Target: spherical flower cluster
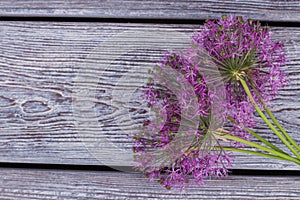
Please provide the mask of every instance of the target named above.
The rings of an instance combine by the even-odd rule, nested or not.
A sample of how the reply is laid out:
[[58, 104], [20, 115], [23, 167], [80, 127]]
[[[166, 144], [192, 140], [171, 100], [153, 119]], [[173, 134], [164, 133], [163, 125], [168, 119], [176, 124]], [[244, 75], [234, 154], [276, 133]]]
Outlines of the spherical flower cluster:
[[278, 91], [286, 85], [287, 81], [284, 72], [281, 68], [284, 64], [286, 55], [283, 51], [283, 43], [272, 41], [271, 33], [267, 27], [262, 27], [259, 22], [254, 22], [243, 17], [229, 16], [224, 16], [218, 20], [210, 20], [206, 22], [203, 29], [200, 33], [196, 32], [192, 38], [194, 49], [205, 49], [215, 62], [223, 78], [227, 92], [227, 105], [229, 112], [229, 116], [235, 120], [233, 124], [234, 132], [241, 137], [248, 139], [249, 136], [243, 128], [253, 128], [256, 123], [253, 116], [254, 108], [251, 103], [238, 79], [240, 77], [244, 79], [250, 87], [251, 92], [260, 106], [267, 105], [270, 100], [274, 98]]
[[[197, 68], [192, 65], [181, 53], [167, 53], [158, 67], [158, 71], [164, 70], [167, 71], [173, 69], [184, 78], [191, 87], [197, 99], [197, 110], [190, 116], [195, 116], [200, 123], [192, 133], [192, 140], [180, 146], [180, 150], [174, 156], [175, 149], [179, 146], [177, 142], [175, 146], [173, 146], [176, 134], [180, 134], [178, 126], [182, 126], [182, 108], [188, 107], [187, 96], [192, 95], [181, 89], [179, 94], [175, 94], [158, 84], [163, 76], [155, 71], [153, 80], [150, 81], [145, 93], [145, 98], [151, 107], [157, 111], [156, 120], [146, 121], [142, 132], [134, 136], [135, 143], [134, 150], [136, 154], [137, 168], [145, 173], [151, 180], [156, 179], [168, 189], [174, 186], [183, 188], [185, 184], [189, 182], [189, 175], [193, 181], [202, 185], [204, 177], [215, 176], [219, 177], [227, 175], [231, 157], [229, 154], [220, 149], [214, 149], [213, 141], [207, 141], [216, 139], [212, 136], [207, 138], [207, 134], [214, 134], [209, 132], [209, 118], [210, 106], [213, 101], [212, 96], [203, 78]], [[159, 148], [170, 149], [171, 155], [165, 152], [157, 157], [153, 156], [153, 151]], [[189, 137], [188, 133], [184, 132], [180, 139], [184, 140], [184, 138]], [[157, 159], [162, 159], [161, 165], [157, 165]]]

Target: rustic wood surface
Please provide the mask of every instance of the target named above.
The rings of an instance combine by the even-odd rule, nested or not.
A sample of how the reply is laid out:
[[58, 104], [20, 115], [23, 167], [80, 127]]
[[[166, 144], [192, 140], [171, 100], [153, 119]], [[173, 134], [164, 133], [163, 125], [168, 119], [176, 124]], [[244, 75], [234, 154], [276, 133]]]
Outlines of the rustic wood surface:
[[145, 0], [141, 1], [135, 0], [115, 0], [105, 1], [83, 0], [68, 0], [64, 1], [54, 0], [45, 1], [41, 0], [17, 0], [13, 1], [7, 0], [2, 0], [0, 3], [0, 15], [5, 16], [25, 16], [30, 17], [35, 16], [66, 17], [89, 17], [112, 18], [131, 18], [136, 19], [140, 18], [159, 19], [203, 19], [215, 17], [219, 17], [224, 14], [228, 14], [243, 15], [255, 19], [270, 21], [286, 21], [299, 22], [300, 18], [300, 0], [249, 0], [237, 1], [225, 0], [221, 1], [209, 0], [204, 1], [202, 0], [188, 0], [184, 1], [178, 0], [171, 0], [167, 1], [161, 0]]
[[68, 171], [43, 170], [9, 169], [0, 169], [0, 173], [1, 177], [0, 182], [0, 199], [5, 200], [36, 199], [46, 200], [44, 199], [75, 199], [81, 200], [90, 199], [88, 200], [100, 199], [154, 199], [235, 199], [299, 199], [300, 195], [300, 176], [274, 177], [269, 177], [257, 176], [253, 177], [245, 176], [231, 176], [225, 179], [217, 179], [207, 180], [205, 186], [201, 187], [192, 184], [186, 191], [182, 192], [174, 190], [167, 191], [158, 184], [154, 182], [150, 182], [139, 174], [129, 173], [107, 172]]
[[[122, 101], [122, 97], [113, 91], [127, 91], [132, 88], [140, 88], [140, 80], [144, 80], [148, 77], [144, 72], [153, 67], [160, 58], [163, 49], [174, 49], [188, 46], [188, 39], [193, 31], [198, 28], [198, 25], [136, 24], [60, 22], [24, 22], [2, 21], [0, 25], [0, 40], [1, 44], [0, 67], [0, 162], [66, 164], [90, 164], [133, 165], [126, 153], [130, 151], [132, 144], [128, 137], [145, 116], [145, 112], [141, 112], [140, 101], [137, 94], [132, 94], [130, 104]], [[300, 59], [300, 27], [272, 27], [273, 37], [284, 41], [289, 61], [285, 68], [290, 79], [290, 85], [281, 91], [279, 97], [273, 101], [275, 114], [286, 129], [300, 143], [299, 131], [300, 121], [300, 75], [299, 71]], [[241, 154], [236, 154], [236, 160], [234, 167], [240, 169], [299, 169], [299, 167], [290, 163]], [[257, 131], [266, 137], [272, 142], [279, 143], [277, 139], [262, 126], [258, 126]], [[89, 90], [95, 93], [93, 97], [84, 99], [79, 103], [77, 95]], [[123, 43], [117, 34], [125, 32], [136, 32], [127, 36], [127, 44]], [[128, 51], [120, 57], [116, 56], [121, 52], [110, 50], [118, 48]], [[179, 36], [170, 38], [162, 34], [170, 32]], [[138, 40], [147, 42], [143, 46], [139, 46]], [[119, 154], [115, 155], [115, 149], [120, 149]], [[142, 32], [149, 33], [144, 35], [135, 35]], [[126, 78], [131, 81], [125, 83]], [[103, 161], [108, 158], [112, 159]]]
[[[295, 140], [300, 143], [299, 129], [300, 123], [300, 0], [247, 0], [239, 1], [187, 0], [155, 1], [119, 0], [68, 0], [64, 1], [52, 0], [47, 1], [35, 0], [1, 0], [0, 7], [0, 166], [9, 168], [0, 168], [0, 199], [6, 200], [33, 199], [175, 199], [300, 199], [300, 184], [299, 167], [290, 163], [237, 153], [233, 168], [241, 170], [250, 169], [277, 170], [294, 176], [269, 176], [266, 170], [265, 176], [240, 176], [232, 175], [221, 180], [215, 179], [207, 180], [204, 188], [193, 185], [183, 193], [175, 190], [167, 191], [156, 183], [149, 183], [142, 174], [136, 173], [97, 171], [86, 171], [94, 166], [87, 165], [109, 165], [116, 169], [127, 171], [123, 166], [132, 166], [131, 142], [130, 137], [149, 113], [139, 96], [143, 89], [144, 80], [148, 77], [146, 72], [159, 61], [164, 50], [186, 48], [192, 32], [201, 25], [194, 24], [208, 18], [215, 18], [225, 14], [242, 15], [272, 24], [273, 37], [283, 41], [288, 55], [288, 64], [284, 67], [290, 79], [290, 85], [281, 91], [279, 97], [274, 100], [272, 111]], [[281, 147], [280, 141], [260, 123], [256, 130], [270, 141]], [[27, 169], [13, 168], [17, 166], [26, 167], [20, 163], [30, 163]], [[55, 171], [53, 164], [61, 164]], [[82, 171], [71, 170], [72, 166]], [[36, 169], [45, 166], [49, 169]]]

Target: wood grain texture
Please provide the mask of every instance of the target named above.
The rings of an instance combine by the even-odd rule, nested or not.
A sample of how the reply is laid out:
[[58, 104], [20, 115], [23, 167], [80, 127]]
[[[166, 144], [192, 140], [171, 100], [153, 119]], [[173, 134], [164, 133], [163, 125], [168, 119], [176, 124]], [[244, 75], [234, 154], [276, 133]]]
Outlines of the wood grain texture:
[[[160, 59], [162, 51], [168, 49], [175, 49], [188, 46], [188, 39], [193, 30], [197, 29], [198, 25], [179, 25], [87, 23], [24, 22], [2, 22], [0, 24], [0, 42], [1, 46], [0, 63], [0, 162], [7, 162], [46, 163], [59, 164], [91, 164], [132, 165], [129, 154], [132, 144], [128, 137], [135, 131], [149, 113], [143, 105], [138, 95], [143, 88], [140, 83], [147, 79], [147, 70], [152, 68]], [[271, 27], [275, 38], [279, 38], [285, 42], [289, 61], [285, 68], [290, 79], [290, 85], [280, 92], [279, 97], [273, 101], [275, 114], [286, 129], [300, 143], [299, 131], [300, 121], [300, 81], [300, 28], [289, 28]], [[236, 154], [235, 168], [262, 169], [299, 169], [299, 167], [285, 162], [240, 154]], [[272, 142], [279, 143], [278, 139], [268, 132], [263, 126], [259, 126], [258, 131]], [[130, 94], [126, 99], [122, 94]]]
[[35, 199], [63, 199], [82, 200], [87, 199], [91, 200], [98, 199], [131, 199], [165, 199], [169, 200], [174, 199], [270, 199], [300, 199], [300, 177], [295, 176], [285, 177], [263, 177], [257, 176], [253, 177], [245, 176], [230, 176], [223, 179], [218, 179], [206, 180], [206, 185], [202, 187], [196, 185], [192, 185], [184, 192], [174, 190], [168, 191], [155, 182], [149, 182], [141, 174], [125, 173], [99, 172], [65, 171], [5, 169], [4, 169], [0, 169], [0, 182], [1, 186], [0, 191], [0, 198], [4, 200]]
[[5, 16], [28, 16], [75, 17], [88, 17], [111, 18], [121, 18], [174, 19], [202, 19], [219, 17], [224, 14], [228, 14], [243, 15], [255, 19], [270, 21], [286, 21], [299, 22], [300, 18], [300, 0], [249, 0], [237, 1], [225, 0], [221, 1], [207, 0], [206, 1], [200, 0], [187, 0], [183, 1], [179, 0], [172, 0], [168, 1], [160, 0], [145, 0], [141, 1], [135, 0], [110, 0], [106, 1], [100, 0], [96, 1], [92, 0], [68, 0], [64, 1], [52, 0], [48, 1], [36, 0], [19, 0], [15, 1], [3, 0], [0, 3], [0, 15]]

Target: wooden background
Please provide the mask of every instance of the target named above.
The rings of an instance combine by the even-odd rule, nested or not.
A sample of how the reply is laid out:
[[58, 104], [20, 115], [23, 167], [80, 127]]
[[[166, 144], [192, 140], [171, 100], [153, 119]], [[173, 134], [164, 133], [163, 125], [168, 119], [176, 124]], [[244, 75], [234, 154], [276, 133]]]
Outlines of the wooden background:
[[[37, 0], [23, 1], [15, 1], [1, 0], [0, 5], [0, 42], [1, 46], [0, 65], [0, 199], [7, 199], [230, 199], [300, 199], [300, 167], [290, 163], [241, 154], [237, 154], [233, 169], [234, 174], [222, 180], [208, 180], [204, 188], [193, 186], [182, 194], [175, 190], [167, 191], [155, 183], [149, 183], [141, 174], [132, 172], [101, 171], [103, 164], [101, 157], [113, 157], [110, 163], [115, 166], [132, 166], [131, 162], [127, 160], [120, 161], [118, 156], [112, 154], [114, 147], [98, 143], [104, 137], [121, 149], [130, 149], [132, 144], [127, 137], [140, 121], [141, 116], [133, 102], [132, 107], [126, 107], [135, 118], [116, 124], [126, 115], [119, 111], [110, 99], [113, 90], [125, 90], [139, 87], [139, 81], [146, 78], [141, 71], [149, 69], [160, 59], [162, 50], [188, 46], [187, 40], [193, 32], [201, 27], [204, 19], [219, 17], [224, 14], [242, 15], [269, 23], [274, 37], [283, 41], [288, 55], [288, 62], [285, 68], [290, 80], [290, 85], [281, 91], [279, 97], [274, 100], [272, 109], [276, 116], [286, 129], [300, 143], [299, 129], [300, 121], [300, 1], [257, 0], [231, 1], [174, 1], [136, 1], [132, 0], [118, 1], [94, 1], [90, 0], [46, 1]], [[129, 52], [118, 59], [114, 59], [119, 52], [109, 51], [122, 42], [107, 44], [106, 49], [100, 48], [103, 42], [124, 31], [165, 32], [169, 31], [183, 33], [160, 45], [161, 38], [150, 34], [143, 36], [132, 35], [127, 38], [126, 48]], [[92, 87], [97, 97], [85, 100], [85, 104], [92, 106], [94, 115], [89, 116], [89, 111], [80, 113], [82, 118], [95, 122], [87, 126], [78, 126], [78, 114], [74, 113], [74, 91], [86, 90]], [[280, 143], [263, 125], [259, 125], [256, 130], [274, 143]], [[131, 80], [130, 84], [114, 83], [132, 68]], [[132, 43], [137, 37], [150, 42], [147, 47], [136, 49], [136, 45]], [[78, 84], [78, 76], [83, 68], [85, 77], [95, 77], [85, 79]], [[264, 171], [254, 170], [278, 170], [278, 175]], [[100, 49], [99, 58], [90, 55]], [[123, 106], [127, 103], [120, 98], [119, 105]], [[96, 166], [97, 170], [90, 170], [90, 166]], [[154, 48], [161, 45], [162, 49]], [[106, 59], [100, 59], [104, 54]], [[109, 71], [105, 66], [110, 65]], [[95, 64], [101, 67], [95, 68]]]

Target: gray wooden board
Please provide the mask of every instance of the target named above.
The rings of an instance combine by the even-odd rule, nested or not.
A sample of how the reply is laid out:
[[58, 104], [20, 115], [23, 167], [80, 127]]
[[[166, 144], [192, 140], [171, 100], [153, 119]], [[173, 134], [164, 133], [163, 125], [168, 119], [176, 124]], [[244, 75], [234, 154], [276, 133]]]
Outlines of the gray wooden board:
[[37, 199], [63, 199], [82, 200], [87, 199], [91, 200], [96, 199], [166, 199], [245, 199], [300, 199], [300, 176], [275, 177], [252, 176], [231, 176], [221, 179], [216, 179], [206, 180], [206, 186], [200, 187], [195, 184], [190, 184], [189, 188], [182, 192], [175, 189], [168, 191], [155, 182], [150, 182], [140, 174], [132, 173], [104, 172], [71, 171], [39, 170], [14, 169], [0, 169], [0, 197], [2, 200]]
[[66, 17], [89, 17], [112, 18], [154, 18], [165, 19], [202, 19], [219, 17], [223, 14], [228, 14], [243, 15], [255, 19], [271, 21], [288, 21], [299, 22], [300, 18], [300, 4], [298, 0], [249, 0], [237, 1], [225, 0], [221, 1], [209, 0], [204, 1], [202, 0], [185, 1], [173, 0], [168, 1], [160, 0], [145, 0], [141, 1], [135, 0], [128, 0], [124, 1], [120, 0], [99, 1], [89, 0], [68, 0], [64, 1], [52, 0], [48, 1], [36, 0], [19, 0], [15, 1], [5, 0], [0, 1], [0, 15], [5, 16], [43, 16]]
[[[133, 165], [126, 156], [133, 145], [128, 138], [146, 116], [145, 112], [141, 112], [141, 100], [137, 96], [142, 82], [147, 79], [146, 71], [151, 68], [160, 60], [163, 49], [176, 49], [188, 46], [188, 38], [199, 25], [129, 24], [104, 23], [38, 22], [15, 22], [1, 21], [0, 26], [0, 42], [1, 46], [0, 61], [0, 162], [48, 163], [57, 164], [90, 164]], [[279, 38], [284, 41], [289, 61], [285, 68], [290, 79], [290, 85], [281, 91], [279, 97], [273, 101], [275, 115], [291, 135], [299, 144], [300, 106], [299, 98], [300, 94], [299, 70], [300, 60], [300, 28], [292, 27], [288, 28], [272, 27], [274, 38]], [[235, 168], [250, 169], [299, 169], [299, 167], [290, 163], [241, 154], [236, 154]], [[260, 125], [256, 131], [276, 144], [280, 141]], [[123, 102], [120, 91], [131, 91], [136, 88], [129, 98], [130, 102]]]

